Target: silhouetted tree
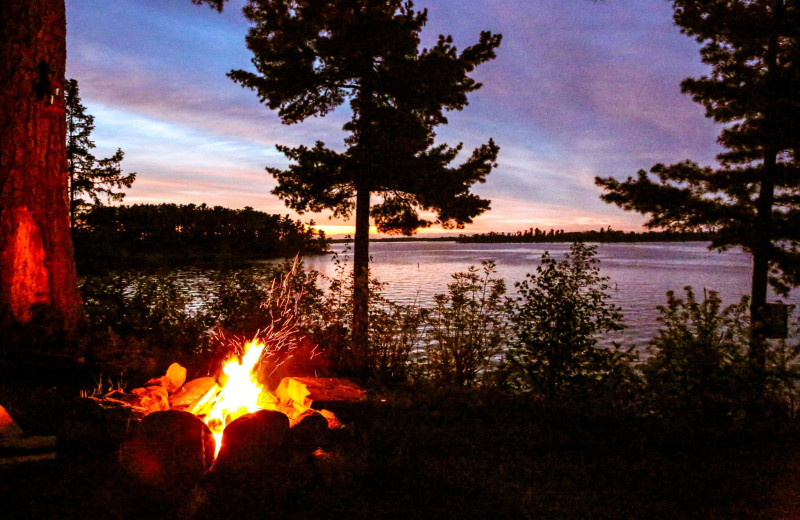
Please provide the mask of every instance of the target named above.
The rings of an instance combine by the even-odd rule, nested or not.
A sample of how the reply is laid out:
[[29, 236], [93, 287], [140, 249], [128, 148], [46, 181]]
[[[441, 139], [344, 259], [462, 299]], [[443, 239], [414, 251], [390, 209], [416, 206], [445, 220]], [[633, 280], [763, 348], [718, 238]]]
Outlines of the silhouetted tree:
[[223, 264], [242, 260], [317, 254], [327, 251], [328, 243], [323, 232], [313, 229], [313, 222], [307, 226], [286, 216], [267, 214], [248, 207], [241, 209], [230, 209], [218, 206], [162, 204], [158, 205], [144, 204], [129, 206], [93, 206], [84, 216], [82, 225], [73, 231], [78, 266], [82, 272], [99, 272], [127, 267], [191, 264], [197, 262], [211, 262]]
[[[0, 324], [28, 325], [38, 313], [50, 329], [74, 330], [82, 315], [69, 223], [69, 208], [67, 199], [66, 124], [64, 114], [64, 94], [66, 58], [66, 17], [64, 0], [3, 0], [0, 4], [0, 77], [3, 83], [3, 93], [0, 97]], [[196, 4], [205, 3], [220, 11], [225, 0], [191, 0]]]
[[93, 205], [98, 206], [102, 205], [101, 196], [109, 202], [121, 202], [126, 194], [113, 190], [124, 188], [130, 188], [136, 177], [136, 172], [123, 174], [120, 163], [125, 155], [120, 148], [109, 158], [97, 159], [91, 151], [96, 146], [90, 137], [94, 129], [94, 117], [86, 112], [86, 107], [81, 104], [78, 82], [71, 78], [65, 85], [65, 98], [67, 125], [67, 160], [69, 179], [70, 225], [74, 229], [77, 216]]
[[[348, 216], [355, 211], [353, 349], [363, 360], [367, 342], [369, 216], [373, 217], [380, 232], [410, 234], [433, 223], [420, 215], [420, 210], [435, 213], [435, 221], [447, 228], [461, 227], [489, 208], [489, 203], [468, 191], [475, 182], [483, 182], [495, 163], [499, 148], [491, 141], [473, 151], [471, 157], [457, 167], [449, 167], [463, 146], [434, 145], [434, 127], [446, 123], [445, 110], [461, 110], [467, 103], [467, 94], [482, 86], [469, 77], [475, 66], [493, 58], [502, 37], [483, 31], [478, 43], [458, 53], [450, 37], [441, 36], [432, 48], [419, 51], [419, 35], [427, 20], [427, 11], [415, 11], [410, 0], [287, 0], [265, 1], [252, 0], [245, 8], [245, 16], [254, 23], [246, 40], [257, 72], [231, 71], [231, 79], [256, 91], [262, 101], [277, 112], [284, 124], [298, 123], [311, 116], [324, 115], [349, 100], [353, 117], [342, 127], [347, 133], [345, 151], [337, 152], [319, 141], [312, 147], [278, 147], [292, 162], [288, 169], [267, 168], [279, 183], [273, 191], [297, 212], [331, 210], [335, 216]], [[371, 206], [370, 197], [374, 192], [381, 201]]]
[[728, 150], [718, 155], [719, 167], [702, 167], [689, 160], [669, 166], [658, 164], [623, 183], [611, 178], [599, 178], [595, 181], [607, 191], [603, 199], [627, 209], [651, 215], [647, 226], [679, 230], [710, 229], [719, 231], [711, 246], [721, 249], [738, 244], [751, 253], [753, 260], [751, 292], [751, 360], [756, 371], [762, 371], [765, 363], [765, 328], [768, 279], [779, 293], [786, 293], [800, 282], [800, 157], [800, 4], [792, 0], [736, 0], [725, 2], [713, 0], [674, 0], [674, 21], [683, 32], [703, 44], [701, 51], [702, 61], [711, 66], [711, 75], [683, 80], [682, 90], [705, 107], [707, 116], [725, 125], [718, 140]]

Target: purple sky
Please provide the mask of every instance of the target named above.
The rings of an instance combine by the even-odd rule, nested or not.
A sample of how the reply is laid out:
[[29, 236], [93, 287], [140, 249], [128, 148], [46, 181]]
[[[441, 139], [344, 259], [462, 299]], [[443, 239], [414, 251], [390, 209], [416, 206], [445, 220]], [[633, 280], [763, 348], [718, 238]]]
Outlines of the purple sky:
[[[463, 111], [449, 114], [450, 124], [438, 129], [439, 142], [463, 143], [468, 151], [493, 137], [501, 148], [498, 168], [474, 192], [492, 200], [492, 209], [466, 228], [465, 232], [514, 231], [531, 227], [565, 229], [638, 229], [645, 218], [603, 203], [593, 180], [596, 175], [625, 178], [658, 162], [669, 163], [689, 158], [707, 165], [720, 150], [715, 141], [720, 129], [704, 117], [702, 108], [679, 91], [682, 78], [704, 74], [696, 43], [672, 25], [670, 2], [663, 0], [607, 0], [601, 4], [579, 0], [418, 0], [415, 7], [429, 9], [429, 22], [423, 33], [423, 44], [431, 44], [440, 33], [452, 34], [459, 49], [474, 43], [482, 29], [504, 34], [497, 59], [478, 68], [474, 76], [484, 84]], [[249, 25], [240, 12], [244, 0], [232, 0], [222, 15], [184, 0], [66, 0], [68, 23], [67, 76], [79, 80], [83, 102], [95, 117], [97, 156], [110, 155], [118, 146], [125, 151], [124, 170], [138, 172], [137, 180], [125, 199], [125, 203], [204, 203], [235, 208], [250, 206], [269, 213], [292, 214], [270, 191], [275, 182], [263, 168], [288, 164], [274, 144], [310, 144], [319, 139], [334, 147], [342, 147], [342, 124], [350, 115], [345, 107], [325, 117], [286, 127], [257, 99], [256, 94], [233, 83], [224, 75], [233, 68], [250, 68], [250, 54], [243, 41]], [[349, 232], [349, 223], [331, 220], [326, 213], [299, 217], [306, 221], [312, 218], [330, 233]]]

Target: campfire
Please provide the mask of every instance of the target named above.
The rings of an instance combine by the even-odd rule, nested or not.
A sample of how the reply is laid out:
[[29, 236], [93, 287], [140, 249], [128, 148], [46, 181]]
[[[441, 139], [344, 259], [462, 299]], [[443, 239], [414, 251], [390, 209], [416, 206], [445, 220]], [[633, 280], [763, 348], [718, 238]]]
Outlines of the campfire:
[[163, 376], [151, 379], [143, 387], [127, 392], [116, 390], [101, 396], [88, 398], [104, 406], [124, 407], [140, 419], [128, 430], [120, 449], [120, 462], [135, 478], [156, 486], [166, 486], [177, 481], [194, 482], [208, 471], [239, 471], [251, 467], [284, 463], [293, 457], [315, 456], [324, 459], [328, 454], [317, 445], [329, 430], [342, 427], [334, 413], [314, 404], [363, 400], [365, 391], [345, 379], [294, 376], [282, 378], [276, 388], [271, 389], [259, 381], [259, 374], [269, 370], [269, 346], [260, 338], [246, 343], [239, 355], [230, 355], [217, 376], [205, 376], [186, 381], [187, 369], [174, 362]]
[[209, 470], [218, 474], [254, 467], [272, 467], [309, 457], [314, 460], [325, 460], [328, 455], [323, 448], [329, 443], [331, 430], [342, 426], [330, 409], [339, 401], [359, 401], [365, 398], [365, 391], [345, 379], [305, 376], [325, 366], [300, 332], [298, 307], [301, 295], [292, 289], [289, 278], [297, 269], [296, 261], [291, 272], [269, 288], [262, 306], [268, 313], [267, 328], [259, 330], [250, 341], [218, 335], [220, 347], [228, 357], [207, 375], [187, 379], [187, 369], [177, 363], [171, 364], [163, 375], [150, 379], [142, 386], [129, 391], [119, 388], [103, 393], [84, 394], [65, 420], [63, 446], [84, 446], [104, 443], [118, 452], [120, 465], [144, 483], [168, 487], [177, 482], [195, 482]]
[[324, 418], [329, 428], [336, 428], [341, 426], [334, 414], [328, 410], [313, 407], [314, 402], [352, 401], [364, 399], [364, 391], [355, 384], [339, 378], [293, 377], [284, 377], [275, 390], [271, 390], [257, 380], [260, 366], [263, 361], [267, 345], [258, 338], [246, 343], [241, 355], [233, 355], [224, 363], [220, 374], [215, 377], [207, 376], [186, 381], [186, 369], [177, 363], [171, 365], [163, 376], [149, 380], [144, 386], [127, 393], [120, 390], [114, 390], [100, 397], [90, 398], [105, 403], [114, 403], [131, 409], [142, 418], [152, 413], [173, 410], [191, 413], [201, 419], [208, 427], [214, 438], [216, 457], [223, 443], [223, 433], [226, 427], [238, 418], [262, 410], [269, 410], [282, 413], [287, 417], [290, 427], [294, 427], [309, 416], [318, 415]]

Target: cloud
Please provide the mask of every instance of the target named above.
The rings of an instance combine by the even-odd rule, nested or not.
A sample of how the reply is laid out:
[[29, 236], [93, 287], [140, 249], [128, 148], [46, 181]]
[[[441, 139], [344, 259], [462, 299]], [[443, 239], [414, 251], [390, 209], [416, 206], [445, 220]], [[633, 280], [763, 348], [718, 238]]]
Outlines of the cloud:
[[[484, 87], [470, 95], [469, 107], [449, 115], [450, 124], [437, 130], [440, 142], [464, 142], [466, 152], [492, 138], [501, 146], [499, 166], [475, 192], [492, 200], [492, 212], [476, 220], [475, 228], [508, 228], [535, 219], [544, 223], [563, 219], [564, 227], [610, 222], [616, 228], [639, 225], [643, 219], [602, 203], [592, 180], [596, 175], [626, 177], [657, 162], [673, 162], [689, 158], [708, 164], [720, 150], [715, 140], [720, 129], [704, 118], [702, 109], [679, 91], [680, 80], [707, 72], [699, 59], [697, 44], [673, 27], [670, 4], [661, 0], [611, 0], [597, 4], [580, 0], [419, 0], [416, 8], [429, 8], [429, 23], [423, 34], [423, 45], [432, 45], [439, 33], [452, 34], [459, 50], [477, 41], [481, 29], [504, 34], [497, 59], [478, 67], [474, 74]], [[250, 55], [243, 42], [249, 25], [239, 12], [245, 0], [232, 0], [222, 15], [184, 0], [128, 0], [124, 2], [68, 0], [68, 76], [78, 78], [84, 103], [95, 117], [97, 146], [126, 150], [125, 166], [140, 173], [127, 201], [167, 200], [216, 203], [239, 207], [247, 205], [287, 212], [269, 190], [274, 182], [264, 171], [265, 166], [285, 167], [286, 159], [274, 149], [274, 144], [311, 144], [318, 139], [341, 149], [343, 136], [342, 125], [350, 116], [346, 106], [325, 118], [316, 118], [288, 127], [258, 101], [256, 94], [237, 85], [224, 75], [231, 69], [250, 68]]]

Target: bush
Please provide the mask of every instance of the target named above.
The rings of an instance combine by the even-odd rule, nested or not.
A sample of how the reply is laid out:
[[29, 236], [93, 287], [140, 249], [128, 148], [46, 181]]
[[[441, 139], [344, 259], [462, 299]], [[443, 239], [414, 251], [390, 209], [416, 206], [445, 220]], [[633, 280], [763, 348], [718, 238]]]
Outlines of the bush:
[[630, 356], [614, 348], [601, 348], [597, 346], [600, 333], [623, 329], [620, 309], [609, 302], [608, 278], [599, 276], [599, 261], [595, 258], [596, 247], [575, 243], [563, 262], [558, 262], [545, 251], [540, 266], [523, 281], [515, 284], [521, 296], [515, 301], [511, 319], [512, 327], [515, 334], [508, 352], [504, 371], [510, 383], [519, 389], [550, 397], [564, 396], [568, 391], [583, 394], [587, 391], [616, 386], [627, 377]]
[[96, 331], [105, 331], [119, 337], [134, 337], [145, 344], [158, 345], [181, 351], [190, 351], [199, 346], [209, 325], [205, 313], [191, 311], [192, 296], [182, 287], [177, 274], [159, 271], [154, 273], [124, 272], [82, 278], [81, 289], [90, 327]]
[[641, 367], [646, 383], [647, 406], [650, 412], [690, 428], [718, 425], [723, 422], [732, 426], [742, 427], [755, 416], [764, 417], [776, 414], [793, 417], [797, 400], [797, 385], [800, 378], [800, 345], [790, 345], [784, 340], [770, 343], [767, 353], [767, 372], [766, 387], [761, 387], [751, 370], [748, 357], [749, 333], [749, 298], [743, 297], [739, 303], [724, 307], [716, 291], [704, 291], [702, 301], [697, 300], [691, 287], [685, 287], [685, 299], [677, 298], [672, 291], [667, 293], [667, 305], [659, 307], [661, 327], [657, 337], [651, 340], [650, 351], [652, 357]]
[[786, 411], [786, 415], [793, 421], [797, 420], [797, 412], [800, 405], [800, 339], [800, 319], [794, 326], [793, 336], [795, 343], [785, 340], [781, 340], [772, 345], [767, 352], [767, 398], [778, 405]]
[[434, 307], [431, 311], [427, 323], [426, 335], [425, 366], [428, 374], [438, 383], [469, 387], [489, 381], [488, 374], [496, 366], [506, 339], [508, 308], [507, 302], [503, 297], [506, 290], [504, 280], [493, 277], [497, 269], [493, 261], [483, 261], [481, 273], [475, 266], [470, 266], [466, 272], [452, 274], [454, 281], [448, 285], [448, 293], [434, 296]]
[[415, 369], [416, 365], [412, 359], [412, 354], [422, 341], [424, 324], [429, 310], [413, 305], [400, 305], [387, 300], [381, 296], [371, 295], [369, 333], [370, 341], [370, 357], [368, 364], [371, 375], [378, 384], [388, 384], [405, 383], [419, 375]]
[[205, 296], [207, 314], [217, 330], [225, 334], [250, 339], [266, 327], [280, 328], [282, 322], [290, 318], [301, 331], [307, 332], [311, 329], [321, 306], [322, 291], [316, 286], [321, 275], [315, 271], [305, 271], [302, 259], [296, 258], [265, 269], [248, 268], [213, 271], [208, 275], [211, 292]]
[[[335, 266], [333, 278], [327, 279], [328, 289], [320, 294], [319, 306], [309, 312], [316, 317], [309, 337], [318, 344], [320, 349], [334, 364], [340, 373], [358, 377], [365, 376], [381, 384], [405, 382], [412, 378], [413, 366], [411, 358], [412, 351], [419, 344], [422, 324], [427, 311], [415, 305], [405, 306], [387, 300], [383, 295], [384, 284], [370, 278], [369, 329], [369, 348], [366, 359], [354, 359], [356, 353], [351, 350], [353, 274], [349, 264], [349, 248], [341, 254], [333, 252], [333, 259]], [[366, 368], [367, 373], [355, 373], [356, 368]]]

